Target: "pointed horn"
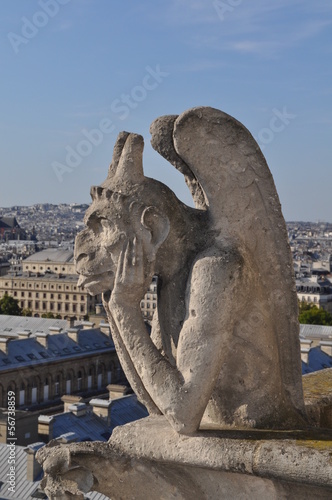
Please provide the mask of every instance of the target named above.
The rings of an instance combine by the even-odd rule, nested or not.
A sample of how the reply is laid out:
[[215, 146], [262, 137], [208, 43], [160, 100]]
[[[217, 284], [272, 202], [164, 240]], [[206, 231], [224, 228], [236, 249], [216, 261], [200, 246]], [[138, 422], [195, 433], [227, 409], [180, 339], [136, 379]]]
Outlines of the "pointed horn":
[[139, 183], [143, 180], [144, 176], [143, 171], [143, 155], [144, 141], [141, 135], [130, 133], [127, 138], [123, 147], [121, 155], [116, 169], [115, 176], [113, 180], [116, 185], [123, 185], [123, 187]]
[[124, 146], [129, 134], [128, 132], [123, 131], [119, 133], [113, 150], [113, 154], [112, 161], [110, 165], [108, 173], [108, 177], [109, 177], [113, 178], [116, 173], [116, 172], [121, 155]]

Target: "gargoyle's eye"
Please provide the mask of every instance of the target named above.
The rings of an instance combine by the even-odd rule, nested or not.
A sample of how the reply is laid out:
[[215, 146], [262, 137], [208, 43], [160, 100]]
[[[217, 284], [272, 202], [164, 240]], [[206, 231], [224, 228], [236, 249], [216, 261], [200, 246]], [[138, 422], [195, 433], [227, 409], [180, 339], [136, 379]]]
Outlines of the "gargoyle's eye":
[[109, 227], [109, 225], [108, 221], [105, 217], [101, 217], [98, 215], [94, 213], [92, 213], [92, 214], [88, 216], [85, 222], [87, 227], [91, 230], [96, 234], [98, 234], [105, 228]]

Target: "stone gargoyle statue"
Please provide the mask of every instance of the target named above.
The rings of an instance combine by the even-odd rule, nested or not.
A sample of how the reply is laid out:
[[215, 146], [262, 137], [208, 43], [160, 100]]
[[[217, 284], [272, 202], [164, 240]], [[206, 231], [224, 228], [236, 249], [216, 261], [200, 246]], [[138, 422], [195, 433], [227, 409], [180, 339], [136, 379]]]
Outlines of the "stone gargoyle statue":
[[[243, 439], [229, 439], [223, 433], [236, 432], [248, 436], [249, 429], [304, 429], [307, 425], [302, 391], [297, 304], [292, 262], [285, 225], [273, 179], [258, 145], [245, 127], [229, 115], [209, 107], [197, 107], [179, 115], [158, 118], [151, 126], [152, 146], [183, 174], [192, 194], [196, 208], [185, 206], [166, 185], [144, 176], [142, 164], [143, 138], [139, 135], [123, 132], [117, 138], [107, 180], [91, 190], [92, 202], [85, 216], [86, 228], [76, 237], [75, 256], [80, 282], [92, 295], [101, 293], [119, 358], [134, 391], [150, 412], [149, 418], [115, 429], [108, 443], [97, 442], [62, 444], [54, 440], [38, 451], [37, 458], [43, 465], [45, 476], [42, 484], [50, 499], [82, 499], [91, 488], [115, 499], [128, 499], [256, 498], [273, 486], [265, 476], [284, 478], [307, 477], [310, 467], [303, 457], [303, 448], [284, 452], [290, 445]], [[153, 318], [151, 336], [147, 330], [141, 314], [140, 303], [155, 274], [158, 278], [158, 306]], [[303, 463], [303, 475], [299, 476], [298, 465]], [[287, 498], [278, 491], [273, 498]], [[249, 486], [248, 473], [255, 476]], [[325, 463], [314, 470], [326, 470]]]
[[[91, 189], [92, 203], [85, 216], [86, 229], [77, 236], [75, 250], [76, 265], [81, 284], [93, 295], [101, 293], [119, 358], [132, 388], [151, 414], [162, 414], [179, 434], [194, 434], [199, 428], [222, 427], [287, 429], [304, 427], [306, 421], [302, 389], [296, 293], [286, 229], [273, 179], [259, 146], [246, 128], [231, 116], [210, 107], [196, 107], [176, 116], [164, 116], [151, 123], [152, 146], [183, 174], [193, 196], [195, 208], [188, 207], [164, 184], [144, 176], [142, 163], [143, 136], [122, 131], [118, 136], [107, 178], [101, 185]], [[154, 275], [158, 275], [158, 306], [153, 319], [151, 336], [147, 331], [140, 310], [140, 303]]]

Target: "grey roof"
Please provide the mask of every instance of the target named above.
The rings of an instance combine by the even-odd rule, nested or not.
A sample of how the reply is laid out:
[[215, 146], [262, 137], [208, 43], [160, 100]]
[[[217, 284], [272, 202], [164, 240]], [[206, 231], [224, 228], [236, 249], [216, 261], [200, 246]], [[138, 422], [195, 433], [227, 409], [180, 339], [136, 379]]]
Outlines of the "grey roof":
[[307, 324], [300, 324], [300, 337], [307, 338], [320, 338], [325, 339], [332, 338], [332, 326], [313, 325]]
[[53, 428], [53, 438], [57, 438], [73, 429], [78, 441], [107, 441], [112, 433], [113, 429], [119, 425], [123, 425], [136, 420], [147, 417], [148, 413], [145, 407], [138, 402], [135, 395], [128, 395], [112, 401], [111, 406], [111, 424], [107, 427], [107, 423], [93, 413], [91, 407], [88, 407], [87, 413], [81, 416], [77, 416], [70, 412], [58, 414], [53, 416], [54, 421]]
[[53, 439], [57, 438], [71, 431], [75, 434], [76, 441], [107, 441], [111, 434], [106, 422], [93, 413], [90, 408], [89, 408], [86, 414], [81, 416], [76, 416], [70, 411], [53, 416]]
[[[146, 417], [148, 414], [145, 408], [138, 402], [135, 395], [129, 395], [112, 401], [111, 408], [111, 426], [108, 428], [106, 422], [89, 411], [86, 415], [78, 417], [69, 412], [52, 416], [54, 417], [53, 434], [54, 438], [62, 436], [73, 428], [78, 441], [85, 440], [94, 440], [107, 441], [111, 433], [115, 426], [128, 423], [135, 420]], [[38, 489], [42, 474], [34, 482], [26, 480], [26, 465], [27, 455], [23, 446], [15, 446], [16, 454], [16, 489], [15, 493], [8, 492], [6, 480], [8, 471], [8, 447], [4, 444], [0, 444], [0, 480], [3, 484], [0, 487], [0, 500], [14, 499], [17, 500], [28, 500], [32, 498], [31, 495]], [[91, 500], [109, 500], [109, 498], [97, 492], [92, 492], [84, 495]]]
[[15, 217], [11, 217], [3, 216], [5, 217], [0, 217], [0, 227], [3, 228], [18, 228], [20, 227]]
[[[65, 333], [53, 333], [48, 336], [48, 346], [47, 348], [38, 342], [38, 332], [28, 338], [10, 340], [7, 345], [8, 351], [8, 355], [0, 349], [0, 372], [3, 370], [13, 369], [25, 366], [34, 366], [38, 364], [46, 364], [57, 359], [65, 359], [82, 356], [82, 354], [94, 352], [95, 353], [109, 351], [115, 351], [114, 344], [108, 336], [102, 333], [97, 329], [90, 329], [88, 330], [80, 330], [78, 334], [78, 343], [73, 340]], [[0, 333], [1, 339], [4, 335]], [[45, 335], [40, 336], [45, 338]]]
[[308, 362], [307, 364], [302, 361], [302, 374], [312, 373], [323, 369], [332, 367], [332, 357], [322, 351], [319, 347], [314, 347], [316, 348], [311, 348], [308, 354]]
[[67, 324], [67, 320], [55, 319], [38, 318], [30, 317], [26, 317], [7, 315], [0, 315], [0, 337], [3, 331], [7, 329], [16, 334], [18, 331], [27, 329], [34, 333], [37, 331], [43, 331], [48, 332], [50, 327], [55, 326], [66, 330]]
[[120, 425], [123, 425], [136, 420], [147, 417], [148, 413], [145, 407], [137, 401], [137, 397], [134, 395], [128, 395], [112, 401], [111, 408], [111, 430]]
[[44, 281], [48, 282], [53, 281], [61, 282], [68, 283], [66, 282], [74, 283], [78, 283], [78, 274], [63, 274], [59, 275], [52, 272], [47, 272], [44, 274], [30, 274], [30, 276], [28, 272], [24, 272], [10, 272], [3, 276], [0, 277], [4, 279], [13, 280], [23, 278], [32, 281], [37, 281], [38, 283]]
[[39, 485], [39, 481], [42, 477], [42, 472], [36, 482], [28, 481], [26, 477], [27, 471], [27, 454], [24, 450], [27, 448], [20, 446], [15, 446], [15, 479], [16, 485], [15, 492], [8, 491], [7, 475], [9, 471], [8, 459], [9, 455], [9, 449], [6, 444], [0, 443], [0, 480], [2, 484], [0, 488], [0, 499], [3, 500], [11, 499], [18, 500], [27, 500], [31, 498], [31, 494], [35, 492]]
[[37, 252], [24, 260], [23, 262], [27, 262], [31, 263], [35, 262], [38, 263], [43, 262], [64, 263], [73, 261], [73, 252], [72, 250], [56, 248], [50, 248]]

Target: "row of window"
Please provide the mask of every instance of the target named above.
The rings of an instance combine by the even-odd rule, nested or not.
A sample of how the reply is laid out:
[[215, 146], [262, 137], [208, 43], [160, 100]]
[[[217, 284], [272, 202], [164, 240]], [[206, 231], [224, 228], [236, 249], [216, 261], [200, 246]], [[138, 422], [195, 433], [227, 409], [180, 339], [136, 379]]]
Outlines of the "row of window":
[[331, 288], [329, 287], [316, 287], [299, 285], [299, 286], [296, 287], [298, 292], [303, 292], [321, 294], [327, 294], [331, 292]]
[[[39, 266], [37, 271], [42, 271], [44, 270], [43, 266]], [[31, 268], [31, 266], [29, 265], [25, 265], [25, 269], [28, 270]], [[61, 271], [66, 271], [67, 268], [62, 266]], [[51, 267], [49, 266], [44, 269], [50, 271], [51, 269]], [[55, 272], [56, 271], [61, 270], [57, 268], [59, 267], [54, 267]], [[32, 266], [33, 271], [34, 270], [36, 270], [37, 268], [36, 266]]]
[[[22, 382], [18, 389], [18, 403], [21, 407], [25, 405], [46, 402], [52, 399], [58, 398], [65, 394], [70, 394], [86, 390], [88, 391], [96, 389], [101, 390], [108, 384], [112, 383], [112, 377], [120, 373], [116, 374], [114, 365], [106, 371], [99, 369], [96, 375], [93, 368], [90, 368], [86, 376], [80, 369], [75, 375], [73, 379], [69, 374], [64, 381], [60, 375], [56, 376], [53, 383], [47, 376], [43, 382], [37, 384], [35, 380], [30, 384]], [[15, 387], [10, 384], [6, 391], [15, 391]], [[121, 368], [118, 368], [118, 373]]]
[[[40, 288], [47, 289], [49, 288], [53, 290], [71, 290], [71, 286], [74, 291], [77, 290], [77, 286], [75, 284], [74, 286], [70, 285], [64, 285], [62, 289], [62, 285], [57, 284], [57, 285], [46, 283], [48, 284], [41, 284], [37, 282], [33, 284], [36, 286], [32, 287], [33, 283], [28, 283], [28, 288], [34, 288], [38, 289]], [[15, 282], [13, 284], [14, 287], [25, 288], [25, 283]], [[4, 286], [7, 287], [11, 287], [11, 285], [9, 282], [5, 282]]]
[[[47, 298], [51, 299], [52, 300], [56, 298], [60, 301], [62, 298], [62, 294], [57, 294], [57, 298], [56, 294], [50, 293], [48, 298], [47, 295], [47, 293], [43, 293], [42, 295], [41, 293], [41, 297], [45, 299]], [[70, 300], [77, 301], [78, 299], [76, 294], [72, 295], [66, 294], [65, 296], [65, 300]], [[25, 297], [25, 291], [21, 291], [20, 294], [21, 297]], [[31, 298], [32, 296], [32, 292], [27, 292], [27, 297]], [[35, 298], [39, 298], [39, 292], [35, 292], [34, 297]], [[84, 301], [85, 300], [85, 296], [81, 295], [79, 300]], [[14, 297], [18, 297], [18, 293], [19, 292], [15, 291], [13, 293]]]
[[[150, 309], [151, 305], [151, 303], [150, 302], [146, 302], [146, 305], [144, 301], [141, 302], [141, 306], [142, 308], [146, 308]], [[157, 304], [156, 303], [152, 303], [152, 308], [155, 309]]]
[[316, 297], [312, 297], [308, 296], [307, 298], [303, 296], [301, 300], [303, 302], [311, 302], [311, 301], [315, 303], [317, 303], [318, 302]]
[[[76, 313], [78, 310], [82, 313], [86, 312], [85, 311], [85, 305], [81, 304], [82, 305], [63, 303], [56, 302], [58, 303], [49, 302], [51, 303], [35, 301], [33, 306], [33, 301], [21, 301], [19, 306], [23, 308], [26, 307], [32, 310], [40, 310], [47, 311], [48, 309], [51, 311], [60, 311], [64, 310], [65, 312], [69, 312], [71, 308], [71, 310]], [[91, 305], [90, 308], [91, 311]]]

